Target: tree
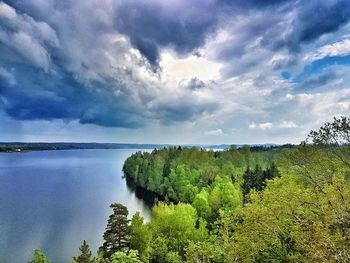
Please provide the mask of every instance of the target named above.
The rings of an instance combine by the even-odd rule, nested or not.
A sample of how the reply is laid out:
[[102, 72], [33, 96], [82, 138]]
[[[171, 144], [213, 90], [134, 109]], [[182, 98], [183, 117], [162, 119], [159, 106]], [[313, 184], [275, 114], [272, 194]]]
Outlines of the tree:
[[51, 263], [43, 253], [41, 250], [37, 249], [34, 250], [33, 259], [28, 262], [30, 263]]
[[207, 239], [207, 240], [194, 243], [195, 242], [192, 242], [187, 246], [186, 251], [186, 257], [187, 261], [185, 262], [205, 263], [214, 262], [220, 262], [220, 256], [218, 250], [220, 250], [220, 246], [216, 246], [216, 244], [212, 242], [214, 240]]
[[266, 181], [269, 180], [274, 179], [274, 178], [279, 176], [279, 172], [274, 162], [272, 162], [271, 166], [265, 170], [262, 170], [260, 166], [256, 165], [255, 169], [250, 171], [249, 167], [244, 174], [243, 178], [244, 180], [242, 186], [242, 191], [244, 198], [244, 202], [245, 204], [248, 200], [247, 196], [252, 188], [258, 191], [262, 191], [265, 187], [266, 185]]
[[119, 251], [114, 253], [111, 257], [110, 263], [142, 263], [139, 258], [138, 256], [138, 252], [135, 250], [128, 250], [124, 251]]
[[80, 255], [73, 258], [73, 262], [76, 263], [93, 263], [96, 261], [92, 258], [92, 254], [90, 250], [89, 246], [86, 241], [87, 240], [84, 240], [82, 245], [81, 246], [79, 250], [80, 250]]
[[207, 220], [211, 215], [212, 212], [209, 203], [208, 199], [209, 195], [207, 191], [204, 189], [199, 193], [197, 194], [193, 201], [192, 205], [197, 211], [198, 216], [202, 218]]
[[150, 244], [152, 237], [151, 233], [148, 228], [148, 226], [144, 224], [143, 219], [138, 211], [133, 217], [131, 221], [130, 242], [130, 248], [138, 251], [142, 260], [145, 261], [148, 259], [148, 256], [150, 248]]
[[239, 149], [240, 153], [244, 156], [245, 160], [247, 166], [250, 166], [251, 153], [250, 148], [248, 145], [243, 145], [245, 146], [241, 146], [243, 147]]
[[[198, 241], [207, 237], [207, 231], [204, 223], [200, 219], [198, 224], [197, 214], [195, 208], [188, 204], [168, 205], [161, 203], [152, 208], [152, 216], [151, 227], [153, 235], [159, 237], [152, 242], [153, 243], [158, 242], [153, 247], [157, 250], [158, 258], [162, 258], [166, 258], [163, 252], [170, 252], [168, 251], [177, 252], [182, 257], [184, 257], [184, 249], [190, 241]], [[164, 260], [159, 262], [164, 262]]]
[[339, 118], [334, 117], [333, 122], [328, 122], [321, 126], [318, 131], [311, 131], [307, 139], [311, 139], [314, 144], [319, 145], [333, 145], [338, 146], [346, 144], [350, 144], [350, 118], [343, 116]]
[[326, 152], [330, 158], [335, 157], [339, 160], [350, 169], [350, 118], [343, 116], [339, 118], [334, 117], [333, 122], [328, 122], [323, 125], [318, 131], [311, 131], [307, 139], [312, 141], [314, 145], [324, 148], [322, 149]]
[[104, 235], [103, 234], [104, 242], [102, 248], [105, 258], [110, 257], [114, 253], [121, 250], [125, 249], [129, 247], [129, 236], [130, 232], [129, 221], [127, 218], [128, 212], [127, 208], [121, 204], [113, 204], [110, 206], [113, 210], [113, 213], [109, 217], [107, 226]]
[[[266, 188], [259, 192], [254, 190], [250, 195], [251, 202], [242, 208], [238, 209], [228, 222], [234, 222], [229, 235], [231, 250], [231, 261], [250, 262], [350, 262], [350, 182], [349, 178], [350, 170], [347, 163], [350, 155], [347, 141], [347, 135], [350, 131], [349, 119], [335, 119], [334, 123], [327, 123], [317, 132], [310, 132], [314, 145], [302, 144], [298, 148], [286, 151], [278, 158], [278, 166], [282, 174], [277, 179], [266, 181]], [[276, 169], [271, 167], [269, 177], [276, 173]]]
[[241, 192], [238, 187], [233, 184], [229, 178], [222, 178], [224, 179], [217, 180], [209, 196], [208, 200], [213, 214], [211, 215], [215, 218], [218, 217], [220, 210], [225, 208], [233, 210], [242, 205], [242, 199]]

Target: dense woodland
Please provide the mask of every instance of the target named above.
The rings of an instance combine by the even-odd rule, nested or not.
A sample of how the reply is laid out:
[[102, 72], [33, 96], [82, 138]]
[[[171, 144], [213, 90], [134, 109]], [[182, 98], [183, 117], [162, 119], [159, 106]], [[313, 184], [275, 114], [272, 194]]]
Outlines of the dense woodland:
[[[109, 218], [104, 237], [105, 241], [94, 258], [85, 240], [73, 262], [81, 263], [98, 262], [218, 262], [350, 262], [350, 118], [342, 117], [324, 125], [317, 131], [312, 131], [306, 141], [295, 147], [251, 148], [247, 146], [239, 148], [233, 146], [226, 150], [217, 152], [194, 148], [169, 147], [151, 152], [136, 152], [125, 161], [124, 169], [125, 177], [138, 187], [163, 197], [163, 202], [158, 202], [153, 208], [151, 221], [146, 223], [138, 212], [129, 221], [127, 208], [121, 204], [111, 204], [113, 212]], [[32, 263], [49, 262], [41, 251], [36, 249]]]

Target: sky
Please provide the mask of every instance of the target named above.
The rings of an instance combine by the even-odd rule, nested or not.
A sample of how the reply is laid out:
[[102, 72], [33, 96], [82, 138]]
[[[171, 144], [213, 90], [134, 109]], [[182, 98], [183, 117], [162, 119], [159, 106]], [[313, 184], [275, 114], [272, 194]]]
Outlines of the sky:
[[298, 143], [305, 138], [311, 129], [316, 129], [335, 116], [350, 115], [350, 0], [122, 0], [24, 0], [0, 1], [0, 141], [163, 143], [188, 144]]

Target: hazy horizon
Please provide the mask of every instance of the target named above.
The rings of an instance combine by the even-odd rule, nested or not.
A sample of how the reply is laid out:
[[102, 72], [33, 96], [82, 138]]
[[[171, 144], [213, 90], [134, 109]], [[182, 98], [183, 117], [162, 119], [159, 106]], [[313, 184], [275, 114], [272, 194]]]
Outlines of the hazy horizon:
[[[216, 143], [214, 144], [202, 143], [151, 143], [153, 142], [147, 143], [125, 142], [109, 142], [103, 141], [105, 142], [83, 141], [0, 141], [0, 145], [2, 143], [6, 144], [19, 143], [39, 144], [41, 143], [46, 144], [44, 143], [53, 144], [106, 144], [111, 144], [132, 145], [161, 145], [178, 146], [176, 145], [183, 146], [213, 146], [234, 145], [281, 145], [283, 144], [271, 143]], [[290, 144], [295, 145], [294, 143], [284, 143], [286, 144]]]

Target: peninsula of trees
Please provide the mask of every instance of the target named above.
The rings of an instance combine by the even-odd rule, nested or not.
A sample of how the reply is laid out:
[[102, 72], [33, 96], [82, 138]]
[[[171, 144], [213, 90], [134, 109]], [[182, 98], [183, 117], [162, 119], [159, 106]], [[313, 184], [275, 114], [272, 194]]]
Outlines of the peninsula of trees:
[[[136, 152], [125, 161], [124, 170], [126, 179], [138, 187], [161, 197], [162, 201], [155, 204], [152, 210], [152, 219], [146, 223], [138, 212], [129, 222], [127, 208], [120, 204], [111, 205], [113, 212], [109, 219], [102, 245], [96, 257], [92, 256], [85, 241], [73, 262], [85, 263], [98, 262], [170, 262], [333, 262], [350, 262], [350, 118], [342, 117], [324, 125], [317, 131], [312, 131], [306, 141], [301, 143], [298, 147], [276, 147], [268, 149], [252, 149], [248, 147], [237, 148], [233, 146], [226, 150], [217, 152], [203, 150], [196, 148], [170, 147], [150, 152]], [[36, 251], [35, 257], [44, 256], [40, 251]]]

